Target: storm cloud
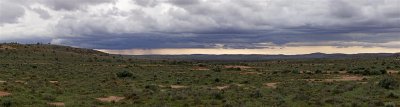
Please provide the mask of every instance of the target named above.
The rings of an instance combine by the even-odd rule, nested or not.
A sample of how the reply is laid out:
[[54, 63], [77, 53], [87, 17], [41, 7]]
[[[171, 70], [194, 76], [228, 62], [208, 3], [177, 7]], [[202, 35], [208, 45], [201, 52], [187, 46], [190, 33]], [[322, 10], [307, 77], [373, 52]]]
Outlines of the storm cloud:
[[49, 42], [56, 44], [68, 45], [87, 48], [106, 49], [126, 49], [137, 48], [144, 49], [167, 48], [233, 48], [237, 49], [260, 48], [266, 48], [276, 46], [332, 46], [343, 47], [354, 46], [373, 47], [400, 48], [400, 0], [394, 0], [276, 0], [28, 0], [24, 2], [20, 0], [1, 0], [0, 15], [0, 42]]

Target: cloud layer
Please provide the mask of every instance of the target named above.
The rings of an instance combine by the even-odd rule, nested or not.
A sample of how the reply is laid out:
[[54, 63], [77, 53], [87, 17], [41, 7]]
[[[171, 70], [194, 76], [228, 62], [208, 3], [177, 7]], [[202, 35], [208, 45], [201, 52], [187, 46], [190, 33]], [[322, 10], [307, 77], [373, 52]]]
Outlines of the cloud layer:
[[235, 48], [239, 49], [248, 48], [266, 48], [276, 46], [330, 46], [345, 47], [354, 46], [373, 47], [400, 48], [400, 0], [394, 0], [279, 0], [0, 0], [0, 42], [10, 42], [14, 41], [27, 43], [32, 42], [50, 42], [56, 44], [69, 45], [88, 48], [105, 49], [158, 48]]

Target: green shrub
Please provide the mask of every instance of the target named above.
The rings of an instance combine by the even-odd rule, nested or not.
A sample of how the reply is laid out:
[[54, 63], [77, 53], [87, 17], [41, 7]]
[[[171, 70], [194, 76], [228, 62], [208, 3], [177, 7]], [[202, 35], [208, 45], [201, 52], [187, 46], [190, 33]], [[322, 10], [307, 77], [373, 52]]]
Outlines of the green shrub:
[[381, 87], [385, 88], [386, 89], [394, 89], [398, 88], [399, 85], [397, 81], [392, 77], [385, 77], [384, 79], [380, 81], [378, 85]]
[[395, 103], [391, 102], [387, 102], [389, 103], [385, 103], [385, 107], [396, 107]]
[[2, 107], [11, 107], [12, 104], [12, 100], [9, 98], [3, 98], [0, 100], [1, 102]]
[[214, 67], [213, 66], [212, 71], [217, 72], [221, 72], [221, 70], [222, 72], [221, 67], [220, 67], [216, 66], [218, 67]]
[[133, 75], [131, 72], [127, 71], [122, 71], [117, 73], [116, 72], [117, 77], [122, 78], [128, 77], [132, 77]]
[[263, 97], [263, 94], [258, 90], [254, 91], [250, 94], [251, 99], [252, 98], [259, 98]]
[[319, 69], [314, 72], [317, 74], [323, 73], [322, 72], [322, 70], [319, 70]]
[[387, 96], [387, 98], [398, 99], [399, 97], [400, 96], [392, 92]]
[[296, 70], [292, 70], [291, 73], [296, 74], [300, 74], [300, 71], [295, 69]]

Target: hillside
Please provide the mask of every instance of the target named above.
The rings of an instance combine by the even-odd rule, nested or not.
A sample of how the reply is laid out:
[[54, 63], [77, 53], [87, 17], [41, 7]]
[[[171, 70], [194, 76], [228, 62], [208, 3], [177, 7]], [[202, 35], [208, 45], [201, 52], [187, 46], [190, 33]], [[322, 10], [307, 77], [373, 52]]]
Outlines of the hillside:
[[[326, 54], [318, 54], [310, 58], [283, 59], [253, 60], [240, 61], [244, 59], [260, 59], [259, 56], [253, 55], [248, 56], [236, 55], [227, 57], [221, 56], [227, 59], [239, 57], [240, 60], [227, 60], [223, 61], [207, 60], [183, 60], [169, 56], [159, 56], [151, 58], [161, 60], [146, 60], [147, 56], [129, 56], [111, 55], [94, 50], [44, 44], [33, 44], [29, 45], [15, 44], [0, 44], [0, 106], [25, 107], [61, 106], [74, 107], [102, 106], [107, 107], [160, 106], [207, 106], [223, 106], [227, 107], [246, 106], [313, 106], [317, 107], [326, 106], [393, 106], [400, 105], [400, 91], [399, 80], [400, 62], [399, 57], [394, 54], [364, 55], [357, 55], [353, 58], [316, 58]], [[200, 56], [201, 59], [211, 59], [218, 56], [194, 55], [189, 58]], [[166, 58], [170, 60], [161, 59]]]

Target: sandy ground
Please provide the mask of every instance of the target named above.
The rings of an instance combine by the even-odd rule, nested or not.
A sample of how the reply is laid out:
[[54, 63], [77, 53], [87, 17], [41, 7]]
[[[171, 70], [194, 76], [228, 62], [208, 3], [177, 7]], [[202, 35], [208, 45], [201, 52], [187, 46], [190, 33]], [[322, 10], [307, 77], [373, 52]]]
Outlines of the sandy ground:
[[107, 96], [109, 97], [97, 98], [96, 99], [102, 102], [117, 102], [124, 99], [126, 97], [112, 96]]

